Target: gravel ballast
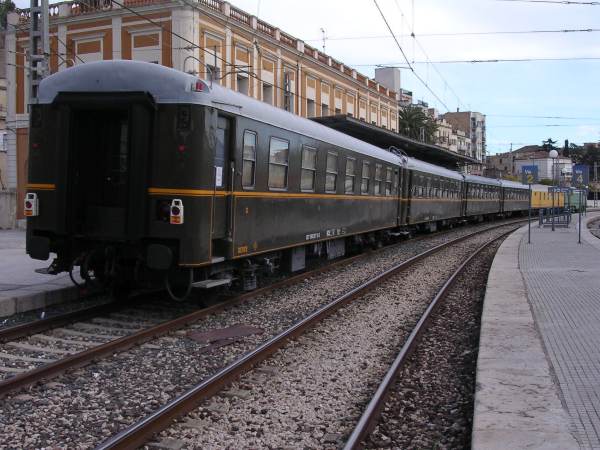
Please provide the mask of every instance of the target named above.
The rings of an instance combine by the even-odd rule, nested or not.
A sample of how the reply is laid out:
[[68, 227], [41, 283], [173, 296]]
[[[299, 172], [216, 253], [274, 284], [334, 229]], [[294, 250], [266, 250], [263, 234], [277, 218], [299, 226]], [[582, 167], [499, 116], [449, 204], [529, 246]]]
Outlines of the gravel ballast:
[[456, 248], [445, 250], [384, 283], [365, 296], [330, 317], [314, 329], [275, 354], [269, 361], [244, 376], [228, 390], [212, 398], [178, 424], [165, 431], [157, 438], [158, 442], [176, 442], [183, 448], [335, 448], [343, 444], [402, 344], [439, 288], [469, 253], [489, 239], [488, 235], [472, 239]]
[[[0, 408], [0, 443], [0, 448], [26, 448], [52, 446], [63, 448], [88, 448], [151, 412], [189, 387], [214, 373], [223, 366], [294, 323], [313, 310], [395, 264], [444, 241], [474, 231], [464, 228], [443, 236], [434, 236], [430, 239], [406, 243], [402, 246], [388, 249], [339, 269], [308, 279], [301, 283], [265, 294], [251, 301], [211, 316], [193, 326], [143, 345], [104, 361], [63, 375], [54, 382], [32, 388], [23, 398], [22, 393], [5, 397]], [[245, 337], [228, 345], [207, 350], [208, 345], [199, 343], [187, 337], [189, 331], [207, 331], [241, 324], [260, 328], [263, 332]], [[419, 279], [419, 291], [428, 289], [432, 276]], [[375, 320], [371, 314], [366, 314], [365, 320]], [[439, 266], [445, 267], [448, 263], [442, 259]], [[383, 323], [388, 319], [382, 315], [378, 320]], [[370, 372], [368, 364], [364, 372]], [[359, 414], [358, 409], [351, 413]]]
[[479, 341], [480, 321], [489, 270], [496, 252], [502, 242], [498, 241], [483, 252], [468, 266], [436, 311], [428, 329], [412, 355], [404, 371], [399, 375], [382, 412], [379, 424], [372, 434], [366, 448], [434, 448], [461, 449], [470, 448], [473, 413], [475, 381]]

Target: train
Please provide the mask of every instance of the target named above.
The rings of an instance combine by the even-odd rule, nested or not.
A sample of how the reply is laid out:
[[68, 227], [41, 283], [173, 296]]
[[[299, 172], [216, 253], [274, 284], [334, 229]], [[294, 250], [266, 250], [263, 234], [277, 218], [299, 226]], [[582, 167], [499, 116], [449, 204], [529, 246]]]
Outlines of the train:
[[466, 222], [519, 214], [528, 209], [529, 193], [527, 185], [459, 173], [375, 146], [195, 76], [156, 64], [134, 61], [115, 60], [85, 63], [54, 74], [41, 81], [37, 99], [30, 108], [29, 174], [25, 207], [27, 222], [26, 252], [34, 259], [47, 260], [55, 254], [48, 273], [79, 272], [86, 282], [111, 287], [117, 294], [138, 286], [163, 285], [175, 301], [186, 298], [193, 288], [211, 288], [238, 283], [243, 290], [254, 290], [261, 275], [278, 271], [296, 272], [305, 269], [308, 258], [337, 258], [361, 248], [401, 238], [421, 229], [430, 231]]

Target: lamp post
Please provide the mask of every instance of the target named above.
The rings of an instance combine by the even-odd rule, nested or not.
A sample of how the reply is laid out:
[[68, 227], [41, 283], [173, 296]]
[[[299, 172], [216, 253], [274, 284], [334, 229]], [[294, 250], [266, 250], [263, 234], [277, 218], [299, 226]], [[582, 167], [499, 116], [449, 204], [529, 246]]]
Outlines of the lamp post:
[[552, 160], [552, 184], [553, 182], [552, 189], [552, 230], [554, 233], [555, 229], [555, 174], [555, 163], [557, 156], [558, 158], [558, 153], [556, 150], [552, 150], [549, 152], [549, 156]]

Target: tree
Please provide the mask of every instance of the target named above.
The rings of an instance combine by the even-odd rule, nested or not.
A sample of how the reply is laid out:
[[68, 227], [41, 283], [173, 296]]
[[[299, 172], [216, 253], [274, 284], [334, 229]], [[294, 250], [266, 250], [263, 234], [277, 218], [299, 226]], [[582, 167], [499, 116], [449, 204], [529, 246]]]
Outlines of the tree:
[[2, 0], [4, 1], [0, 1], [0, 26], [2, 29], [6, 29], [7, 25], [7, 17], [8, 13], [14, 11], [15, 9], [15, 4], [11, 1], [13, 0]]
[[426, 114], [423, 109], [416, 106], [411, 105], [399, 110], [399, 133], [412, 139], [431, 143], [434, 142], [435, 135], [438, 126], [433, 119]]
[[546, 139], [548, 140], [542, 141], [542, 146], [545, 151], [549, 152], [554, 149], [554, 150], [558, 150], [557, 149], [554, 144], [556, 144], [557, 141], [553, 140], [550, 138]]

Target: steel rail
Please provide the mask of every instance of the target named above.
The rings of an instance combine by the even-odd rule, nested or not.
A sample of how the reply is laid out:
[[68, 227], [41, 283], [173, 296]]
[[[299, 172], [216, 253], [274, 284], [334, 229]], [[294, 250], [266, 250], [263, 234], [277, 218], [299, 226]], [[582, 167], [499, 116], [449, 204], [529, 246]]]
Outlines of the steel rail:
[[363, 448], [363, 444], [377, 424], [382, 409], [385, 405], [389, 393], [398, 375], [408, 362], [409, 358], [418, 344], [420, 338], [426, 330], [437, 307], [445, 298], [460, 276], [475, 257], [495, 242], [516, 231], [511, 230], [489, 241], [477, 249], [467, 258], [462, 263], [443, 285], [417, 323], [390, 367], [347, 441], [343, 450], [355, 450]]
[[13, 340], [29, 336], [55, 328], [57, 328], [76, 321], [83, 320], [100, 315], [112, 312], [123, 307], [123, 305], [117, 308], [114, 302], [108, 303], [78, 310], [63, 314], [3, 328], [0, 329], [0, 343], [4, 343]]
[[396, 265], [318, 309], [286, 330], [275, 336], [219, 371], [161, 407], [156, 411], [118, 433], [97, 446], [95, 450], [124, 449], [135, 449], [144, 444], [151, 436], [172, 424], [173, 420], [193, 410], [204, 400], [214, 395], [253, 367], [273, 354], [291, 340], [301, 335], [308, 329], [333, 313], [353, 300], [363, 296], [379, 284], [391, 277], [407, 269], [423, 259], [449, 247], [483, 233], [491, 231], [497, 228], [513, 225], [513, 223], [499, 225], [474, 232], [435, 246]]
[[[23, 323], [8, 327], [0, 328], [0, 343], [3, 343], [40, 333], [72, 323], [119, 311], [136, 304], [146, 299], [150, 295], [154, 295], [157, 291], [153, 290], [144, 292], [137, 292], [124, 302], [112, 301], [102, 304], [69, 312], [46, 318]], [[79, 301], [96, 297], [103, 293], [100, 291], [95, 291], [83, 297], [80, 297]]]
[[[221, 303], [203, 309], [131, 334], [123, 337], [74, 354], [4, 380], [0, 381], [0, 398], [11, 392], [57, 376], [72, 368], [78, 368], [96, 360], [128, 349], [135, 345], [141, 344], [151, 339], [176, 330], [207, 316], [274, 290], [290, 285], [343, 266], [402, 244], [402, 242], [373, 250], [367, 251], [267, 285], [250, 292], [238, 295]], [[120, 305], [114, 302], [50, 318], [31, 322], [0, 330], [0, 343], [28, 336], [67, 324], [116, 311], [126, 306], [130, 306], [131, 302]], [[428, 237], [438, 236], [443, 233], [416, 238], [411, 241], [424, 239]], [[144, 300], [141, 293], [137, 302]]]

